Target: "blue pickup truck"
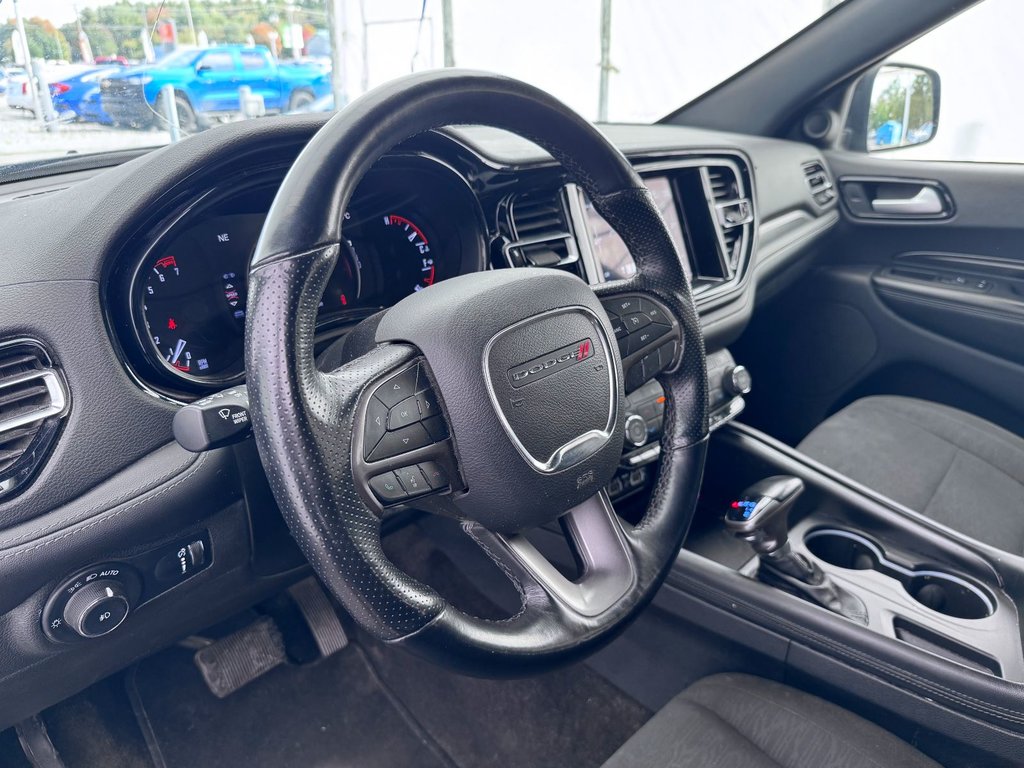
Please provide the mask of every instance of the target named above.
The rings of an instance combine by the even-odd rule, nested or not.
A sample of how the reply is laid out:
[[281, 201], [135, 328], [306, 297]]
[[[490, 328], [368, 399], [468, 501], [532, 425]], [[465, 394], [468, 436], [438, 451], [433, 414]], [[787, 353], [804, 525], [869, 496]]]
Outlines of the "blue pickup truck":
[[246, 85], [262, 97], [268, 113], [285, 112], [301, 108], [330, 92], [330, 73], [323, 67], [313, 64], [275, 61], [267, 48], [258, 46], [227, 45], [198, 50], [182, 50], [171, 54], [154, 64], [128, 68], [105, 77], [101, 84], [101, 107], [117, 125], [138, 128], [164, 124], [161, 90], [167, 84], [173, 85], [180, 126], [186, 131], [200, 130], [215, 120], [238, 114], [240, 109], [239, 88]]

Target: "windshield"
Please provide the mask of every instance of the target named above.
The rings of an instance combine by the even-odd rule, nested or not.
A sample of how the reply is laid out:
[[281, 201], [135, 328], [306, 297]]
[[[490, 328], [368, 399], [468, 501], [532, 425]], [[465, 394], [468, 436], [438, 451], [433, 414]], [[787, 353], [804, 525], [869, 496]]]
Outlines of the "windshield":
[[785, 41], [837, 4], [839, 0], [567, 0], [304, 0], [290, 3], [267, 0], [0, 0], [0, 167], [63, 155], [150, 147], [177, 140], [223, 122], [293, 113], [333, 110], [379, 84], [409, 72], [451, 66], [488, 70], [523, 79], [547, 90], [590, 119], [602, 122], [652, 122], [700, 95]]

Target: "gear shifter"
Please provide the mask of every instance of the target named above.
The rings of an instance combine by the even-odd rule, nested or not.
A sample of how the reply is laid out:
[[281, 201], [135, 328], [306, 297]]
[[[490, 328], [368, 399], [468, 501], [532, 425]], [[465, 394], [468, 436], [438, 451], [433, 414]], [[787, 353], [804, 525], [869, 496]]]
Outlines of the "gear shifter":
[[760, 481], [747, 489], [738, 500], [733, 501], [725, 516], [725, 527], [737, 537], [750, 543], [760, 560], [758, 575], [762, 581], [786, 589], [841, 615], [861, 623], [867, 623], [867, 611], [860, 600], [834, 583], [820, 567], [792, 549], [788, 539], [788, 513], [804, 490], [804, 484], [799, 478], [788, 476], [773, 476]]

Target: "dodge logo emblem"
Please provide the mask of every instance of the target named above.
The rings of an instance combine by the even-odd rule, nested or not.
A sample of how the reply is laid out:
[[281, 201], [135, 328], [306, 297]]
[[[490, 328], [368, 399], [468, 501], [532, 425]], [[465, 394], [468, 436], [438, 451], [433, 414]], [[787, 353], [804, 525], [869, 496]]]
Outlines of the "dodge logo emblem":
[[512, 367], [508, 371], [508, 378], [513, 387], [518, 388], [538, 380], [590, 358], [594, 355], [593, 345], [591, 338], [586, 338], [533, 359]]

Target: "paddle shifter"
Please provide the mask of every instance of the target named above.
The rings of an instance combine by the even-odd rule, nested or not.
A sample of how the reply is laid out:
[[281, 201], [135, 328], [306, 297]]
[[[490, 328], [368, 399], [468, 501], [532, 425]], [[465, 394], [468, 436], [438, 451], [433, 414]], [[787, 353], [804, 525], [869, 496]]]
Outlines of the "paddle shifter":
[[759, 578], [766, 583], [783, 588], [855, 621], [867, 624], [866, 609], [860, 600], [835, 584], [820, 567], [792, 549], [788, 539], [788, 513], [804, 490], [804, 484], [799, 478], [787, 476], [773, 476], [760, 481], [747, 489], [730, 507], [725, 516], [725, 525], [734, 535], [750, 544], [760, 559]]

